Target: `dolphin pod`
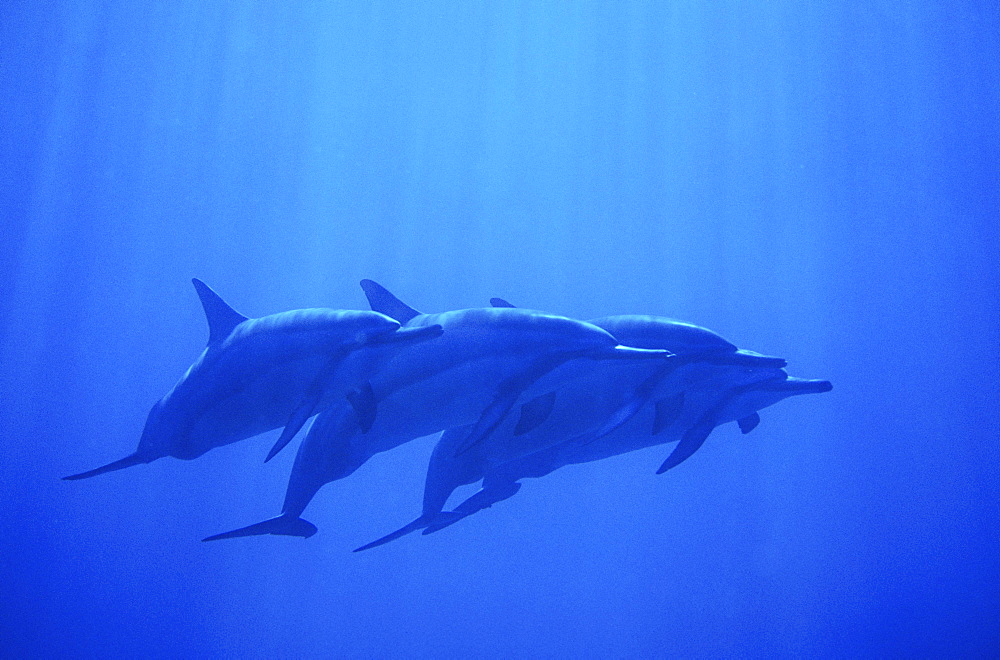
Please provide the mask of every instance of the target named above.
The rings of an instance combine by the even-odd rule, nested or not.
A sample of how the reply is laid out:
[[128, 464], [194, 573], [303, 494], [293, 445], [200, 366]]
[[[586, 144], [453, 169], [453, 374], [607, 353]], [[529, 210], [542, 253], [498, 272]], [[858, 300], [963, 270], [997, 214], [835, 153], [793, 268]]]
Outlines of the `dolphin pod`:
[[[378, 546], [418, 530], [435, 532], [516, 494], [523, 478], [542, 477], [565, 465], [588, 462], [647, 447], [676, 443], [657, 473], [674, 468], [694, 454], [717, 426], [733, 421], [747, 434], [760, 423], [759, 411], [792, 395], [830, 391], [830, 382], [788, 377], [785, 360], [741, 349], [705, 328], [657, 316], [613, 316], [586, 322], [514, 306], [496, 297], [491, 306], [423, 315], [371, 280], [360, 283], [372, 310], [302, 309], [251, 319], [239, 314], [200, 280], [192, 280], [209, 323], [209, 340], [204, 352], [149, 413], [136, 451], [123, 458], [65, 479], [82, 479], [168, 456], [191, 460], [214, 448], [282, 428], [265, 461], [270, 460], [315, 416], [296, 454], [280, 516], [209, 537], [205, 541], [267, 534], [309, 537], [318, 529], [301, 515], [322, 486], [351, 475], [371, 457], [419, 437], [441, 433], [427, 471], [422, 513], [409, 524], [356, 550]], [[449, 511], [445, 507], [455, 488], [483, 481], [479, 491]]]
[[[636, 362], [661, 365], [675, 357], [664, 349], [645, 349], [621, 346], [610, 333], [594, 325], [554, 315], [511, 308], [466, 309], [438, 314], [419, 314], [376, 283], [367, 280], [361, 283], [374, 310], [382, 309], [395, 315], [405, 330], [441, 325], [444, 334], [438, 339], [402, 353], [370, 377], [371, 395], [382, 412], [365, 434], [360, 431], [354, 407], [341, 403], [320, 414], [301, 444], [293, 466], [282, 512], [278, 517], [205, 539], [210, 540], [265, 534], [296, 534], [313, 526], [299, 517], [315, 494], [324, 484], [349, 476], [375, 454], [389, 450], [405, 442], [456, 426], [472, 425], [457, 452], [477, 446], [502, 422], [519, 400], [532, 398], [539, 389], [551, 391], [547, 376], [565, 364], [579, 362]], [[541, 418], [524, 423], [541, 423]]]
[[[636, 346], [665, 348], [675, 354], [675, 361], [652, 376], [630, 364], [605, 364], [563, 384], [549, 422], [519, 437], [516, 428], [508, 424], [497, 431], [482, 451], [459, 454], [454, 449], [462, 443], [469, 428], [452, 428], [444, 433], [432, 453], [426, 479], [422, 514], [408, 525], [356, 550], [373, 548], [423, 528], [428, 534], [517, 493], [520, 478], [544, 476], [565, 465], [588, 462], [651, 446], [681, 440], [668, 459], [671, 468], [692, 455], [717, 425], [738, 420], [747, 433], [758, 423], [757, 411], [793, 394], [829, 390], [829, 382], [787, 379], [785, 360], [738, 349], [710, 330], [670, 319], [645, 316], [618, 316], [591, 321], [614, 335], [618, 341]], [[449, 512], [442, 511], [450, 495], [457, 487], [483, 480], [482, 490]], [[637, 390], [640, 394], [623, 414], [614, 392]], [[589, 434], [581, 428], [600, 429]], [[495, 298], [494, 304], [508, 304]]]

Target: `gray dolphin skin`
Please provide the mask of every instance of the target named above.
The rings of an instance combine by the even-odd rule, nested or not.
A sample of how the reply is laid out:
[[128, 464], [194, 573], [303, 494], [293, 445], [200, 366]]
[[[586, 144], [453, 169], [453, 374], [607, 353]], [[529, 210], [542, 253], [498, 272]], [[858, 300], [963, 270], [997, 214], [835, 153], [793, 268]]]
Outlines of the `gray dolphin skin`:
[[[592, 324], [540, 312], [508, 308], [481, 308], [422, 315], [374, 282], [365, 279], [361, 284], [373, 309], [395, 317], [409, 331], [437, 325], [444, 329], [439, 340], [409, 347], [370, 375], [370, 388], [347, 403], [339, 401], [317, 417], [296, 455], [281, 515], [237, 530], [208, 537], [205, 541], [266, 534], [310, 536], [316, 527], [300, 518], [302, 513], [321, 486], [352, 474], [372, 456], [413, 439], [455, 427], [469, 427], [455, 448], [457, 454], [471, 453], [491, 444], [485, 440], [502, 424], [519, 401], [527, 404], [541, 398], [529, 411], [522, 428], [540, 425], [548, 414], [545, 401], [559, 387], [559, 379], [551, 380], [558, 369], [571, 363], [643, 363], [652, 374], [675, 358], [665, 349], [622, 346], [610, 332]], [[369, 407], [377, 406], [379, 413], [370, 426], [366, 420]]]
[[[757, 411], [791, 395], [829, 390], [829, 382], [786, 378], [784, 360], [741, 350], [707, 329], [670, 319], [645, 316], [616, 316], [591, 321], [613, 334], [620, 343], [641, 347], [666, 349], [677, 355], [673, 363], [652, 373], [639, 363], [596, 363], [563, 382], [545, 424], [521, 435], [511, 423], [505, 423], [480, 450], [456, 455], [455, 447], [461, 445], [469, 427], [453, 428], [444, 433], [433, 452], [427, 474], [422, 514], [410, 524], [356, 550], [373, 548], [420, 529], [428, 534], [517, 493], [520, 478], [544, 476], [565, 465], [592, 461], [654, 445], [681, 440], [671, 458], [678, 463], [696, 450], [716, 425], [737, 420], [750, 431], [759, 421]], [[482, 480], [482, 489], [450, 512], [443, 512], [447, 499], [457, 487]], [[493, 299], [492, 304], [509, 308], [507, 301]]]
[[64, 478], [82, 479], [168, 456], [191, 460], [210, 450], [285, 426], [280, 443], [289, 441], [308, 418], [367, 386], [368, 374], [401, 350], [441, 335], [441, 327], [428, 322], [419, 328], [403, 329], [398, 321], [377, 312], [322, 309], [302, 309], [251, 319], [239, 314], [199, 279], [192, 280], [209, 324], [209, 341], [202, 354], [177, 383], [149, 412], [136, 452], [99, 468]]

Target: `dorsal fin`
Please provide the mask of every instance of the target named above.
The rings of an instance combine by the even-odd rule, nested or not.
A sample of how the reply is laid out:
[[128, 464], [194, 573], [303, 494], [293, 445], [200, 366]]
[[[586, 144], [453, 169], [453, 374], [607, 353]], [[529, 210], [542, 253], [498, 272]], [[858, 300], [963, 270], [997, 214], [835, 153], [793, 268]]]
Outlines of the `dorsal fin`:
[[515, 308], [515, 306], [509, 302], [504, 299], [498, 297], [490, 298], [490, 303], [492, 307], [497, 308]]
[[372, 310], [385, 315], [403, 324], [422, 314], [401, 301], [381, 285], [371, 280], [363, 279], [360, 283]]
[[193, 277], [192, 282], [201, 301], [209, 327], [209, 344], [220, 341], [229, 335], [237, 325], [248, 319], [240, 314], [222, 300], [222, 298], [203, 282]]

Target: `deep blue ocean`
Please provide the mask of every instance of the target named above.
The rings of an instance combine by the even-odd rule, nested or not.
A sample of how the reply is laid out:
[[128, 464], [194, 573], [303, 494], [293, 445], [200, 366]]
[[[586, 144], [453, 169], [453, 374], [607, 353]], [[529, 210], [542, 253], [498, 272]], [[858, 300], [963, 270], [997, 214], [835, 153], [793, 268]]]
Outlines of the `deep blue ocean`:
[[[995, 3], [650, 1], [646, 2], [169, 2], [7, 0], [0, 13], [0, 657], [685, 658], [984, 658], [1000, 656], [1000, 280], [1000, 14]], [[350, 552], [418, 515], [432, 436], [376, 456], [349, 478], [324, 487], [306, 512], [320, 532], [309, 539], [269, 536], [201, 544], [204, 537], [278, 514], [298, 442], [264, 465], [277, 431], [214, 450], [191, 462], [169, 458], [80, 482], [59, 479], [133, 452], [149, 410], [203, 350], [208, 330], [190, 278], [201, 278], [249, 317], [308, 307], [367, 309], [358, 280], [374, 278], [421, 312], [484, 306], [492, 296], [580, 320], [621, 313], [670, 316], [710, 328], [741, 347], [786, 358], [792, 375], [831, 380], [834, 391], [775, 404], [750, 436], [723, 425], [685, 465], [656, 476], [668, 449], [649, 448], [528, 480], [517, 497], [430, 536], [415, 534], [361, 554]]]

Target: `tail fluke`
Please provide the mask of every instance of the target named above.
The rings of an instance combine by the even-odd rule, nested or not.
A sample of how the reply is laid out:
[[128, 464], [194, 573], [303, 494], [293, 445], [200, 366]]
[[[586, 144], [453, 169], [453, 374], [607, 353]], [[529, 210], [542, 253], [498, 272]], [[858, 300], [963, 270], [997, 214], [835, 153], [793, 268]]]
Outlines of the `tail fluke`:
[[436, 532], [449, 526], [472, 514], [453, 511], [443, 511], [435, 517], [431, 523], [426, 526], [421, 535], [427, 535]]
[[461, 503], [451, 512], [444, 511], [438, 514], [426, 527], [422, 533], [426, 535], [438, 531], [482, 510], [489, 508], [494, 504], [513, 497], [520, 489], [522, 484], [516, 481], [494, 483], [477, 492]]
[[370, 543], [355, 549], [353, 552], [358, 552], [380, 546], [402, 537], [410, 533], [427, 526], [429, 518], [422, 515], [410, 523], [403, 527]]
[[307, 538], [316, 533], [317, 529], [315, 525], [301, 518], [283, 515], [238, 529], [204, 538], [202, 542], [250, 536], [267, 535], [275, 535], [296, 536]]
[[149, 462], [141, 457], [136, 453], [133, 454], [98, 468], [78, 474], [68, 476], [61, 478], [64, 480], [75, 480], [84, 479], [129, 467], [139, 464]]

